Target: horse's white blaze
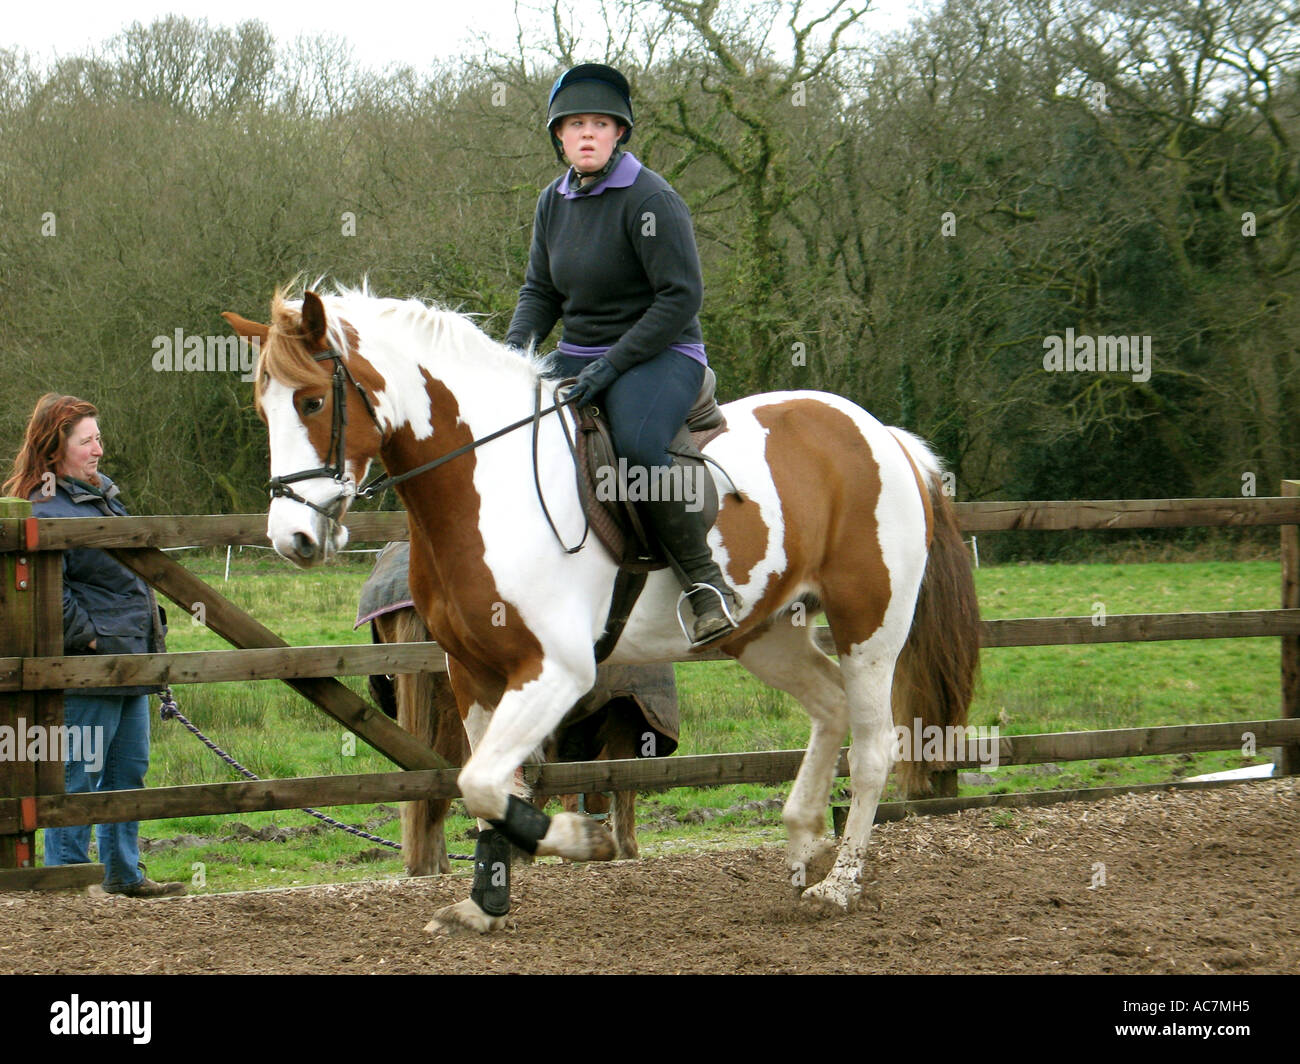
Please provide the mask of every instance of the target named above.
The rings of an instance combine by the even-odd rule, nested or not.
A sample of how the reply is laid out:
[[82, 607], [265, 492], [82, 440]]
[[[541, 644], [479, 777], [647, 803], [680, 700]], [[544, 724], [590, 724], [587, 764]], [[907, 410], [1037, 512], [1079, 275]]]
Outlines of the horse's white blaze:
[[[293, 404], [293, 390], [279, 381], [272, 380], [263, 388], [261, 399], [267, 422], [270, 441], [270, 469], [272, 478], [323, 466], [324, 460], [312, 444]], [[278, 553], [300, 565], [305, 561], [294, 548], [294, 536], [303, 535], [323, 549], [310, 562], [322, 561], [346, 545], [349, 531], [341, 525], [335, 525], [332, 537], [322, 515], [295, 500], [279, 497], [272, 500], [268, 512], [268, 537]], [[338, 486], [331, 478], [321, 477], [293, 483], [293, 491], [323, 507], [338, 495]]]

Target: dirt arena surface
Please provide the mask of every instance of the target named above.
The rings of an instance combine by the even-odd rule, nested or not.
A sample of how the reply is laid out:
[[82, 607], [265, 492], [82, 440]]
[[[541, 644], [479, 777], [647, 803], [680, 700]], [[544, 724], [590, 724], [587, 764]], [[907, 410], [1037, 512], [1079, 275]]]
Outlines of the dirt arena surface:
[[828, 913], [793, 902], [779, 847], [589, 866], [540, 865], [515, 869], [512, 930], [489, 937], [433, 938], [421, 930], [437, 908], [466, 896], [470, 880], [463, 876], [143, 901], [72, 894], [0, 894], [0, 973], [126, 973], [1291, 973], [1300, 972], [1300, 783], [1287, 779], [1197, 792], [1147, 794], [1036, 810], [978, 811], [878, 826], [869, 901], [853, 914]]

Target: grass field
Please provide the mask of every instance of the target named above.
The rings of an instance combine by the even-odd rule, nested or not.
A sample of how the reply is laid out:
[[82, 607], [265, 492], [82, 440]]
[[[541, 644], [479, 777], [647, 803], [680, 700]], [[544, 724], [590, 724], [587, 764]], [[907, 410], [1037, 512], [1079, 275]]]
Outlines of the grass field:
[[[998, 726], [1002, 735], [1272, 718], [1278, 716], [1280, 648], [1275, 638], [1032, 648], [994, 648], [986, 651], [970, 723]], [[1276, 560], [1167, 562], [1148, 564], [1014, 564], [980, 568], [975, 577], [984, 617], [1090, 616], [1101, 606], [1109, 614], [1272, 608], [1278, 604], [1279, 570]], [[334, 829], [308, 830], [318, 822], [297, 811], [145, 822], [141, 837], [178, 840], [143, 855], [153, 879], [196, 879], [196, 890], [229, 890], [402, 874], [398, 854]], [[385, 771], [392, 765], [279, 682], [191, 685], [175, 689], [182, 711], [250, 770], [266, 778]], [[366, 634], [351, 631], [357, 596], [370, 564], [366, 554], [321, 571], [300, 573], [263, 551], [244, 550], [234, 557], [229, 582], [223, 580], [225, 554], [181, 553], [186, 565], [294, 645], [363, 642]], [[807, 716], [789, 697], [765, 687], [733, 662], [678, 665], [683, 755], [798, 748], [807, 742]], [[783, 839], [778, 807], [789, 786], [742, 785], [644, 795], [638, 804], [642, 853], [651, 854]], [[991, 783], [960, 788], [963, 794], [1164, 781], [1267, 760], [1266, 750], [1251, 759], [1232, 752], [999, 768]], [[239, 777], [177, 723], [155, 722], [150, 786], [228, 781]], [[174, 651], [225, 649], [224, 642], [173, 606], [168, 649]], [[401, 838], [395, 808], [371, 805], [324, 811], [388, 839]], [[449, 849], [471, 853], [464, 816], [449, 820]], [[249, 830], [280, 837], [278, 842], [248, 842]], [[364, 692], [364, 678], [344, 678], [357, 692]]]

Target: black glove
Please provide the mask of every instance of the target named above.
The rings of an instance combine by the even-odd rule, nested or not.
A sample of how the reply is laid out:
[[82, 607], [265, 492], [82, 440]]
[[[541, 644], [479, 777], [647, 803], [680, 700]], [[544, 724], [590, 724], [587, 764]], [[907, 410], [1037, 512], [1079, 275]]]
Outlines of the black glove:
[[585, 406], [612, 384], [621, 372], [602, 356], [584, 368], [569, 391], [568, 397], [577, 407]]

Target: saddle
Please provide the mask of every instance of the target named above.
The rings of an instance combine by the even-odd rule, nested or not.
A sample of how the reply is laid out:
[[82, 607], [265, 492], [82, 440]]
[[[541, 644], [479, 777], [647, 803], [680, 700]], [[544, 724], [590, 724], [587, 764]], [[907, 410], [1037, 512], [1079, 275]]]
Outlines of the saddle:
[[707, 460], [700, 450], [727, 428], [725, 418], [716, 400], [716, 374], [706, 366], [701, 389], [684, 423], [667, 448], [674, 461], [665, 478], [655, 482], [644, 469], [629, 470], [626, 461], [616, 455], [607, 419], [593, 403], [577, 411], [577, 486], [585, 514], [593, 532], [622, 571], [642, 574], [664, 568], [670, 563], [649, 531], [635, 503], [660, 498], [659, 492], [673, 490], [703, 510], [709, 528], [716, 519], [719, 503], [716, 487], [704, 464]]
[[716, 374], [706, 366], [701, 388], [684, 424], [666, 448], [674, 460], [664, 483], [651, 480], [646, 469], [629, 470], [626, 461], [617, 457], [607, 420], [593, 403], [577, 411], [576, 470], [578, 492], [590, 528], [619, 567], [604, 632], [594, 649], [597, 663], [603, 661], [613, 650], [650, 572], [673, 565], [651, 533], [636, 504], [664, 497], [653, 493], [673, 490], [701, 509], [710, 528], [716, 519], [720, 504], [716, 487], [701, 449], [726, 429], [726, 420], [716, 400]]

